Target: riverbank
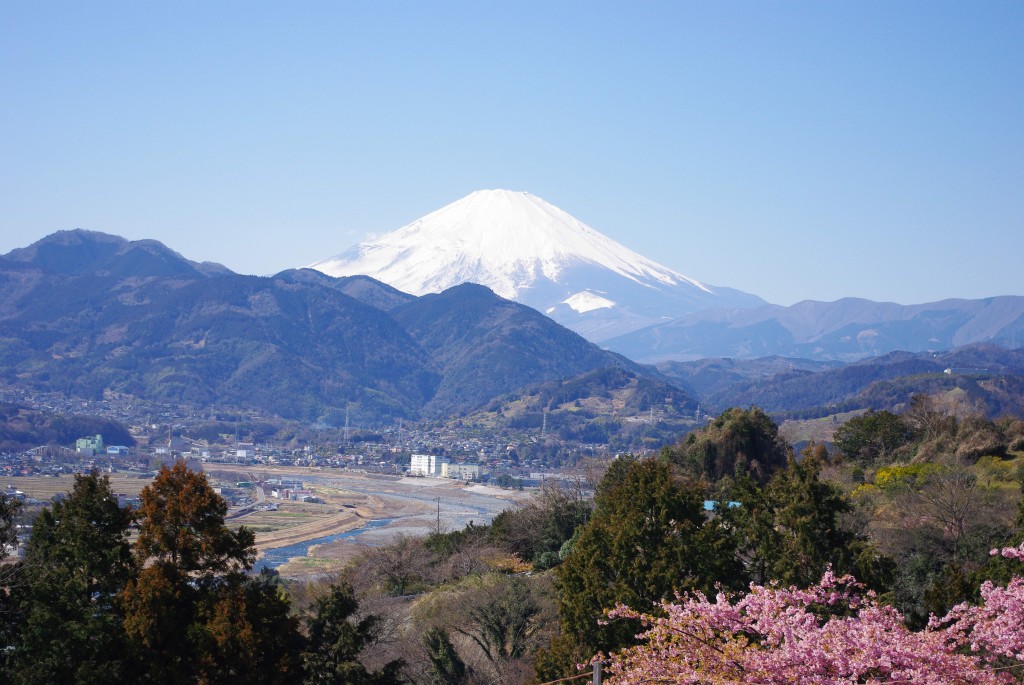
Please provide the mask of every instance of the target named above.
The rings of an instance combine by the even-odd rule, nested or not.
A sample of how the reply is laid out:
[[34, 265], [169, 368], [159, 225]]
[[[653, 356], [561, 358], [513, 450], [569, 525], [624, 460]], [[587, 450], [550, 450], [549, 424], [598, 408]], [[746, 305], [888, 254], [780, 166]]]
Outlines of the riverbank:
[[[289, 577], [309, 577], [335, 573], [366, 546], [383, 544], [398, 535], [424, 535], [439, 528], [443, 531], [460, 530], [470, 523], [487, 524], [504, 509], [519, 506], [531, 497], [531, 493], [481, 487], [448, 480], [419, 478], [415, 479], [332, 470], [308, 469], [297, 467], [265, 467], [252, 475], [259, 479], [288, 477], [300, 479], [323, 502], [311, 503], [267, 499], [278, 507], [276, 511], [262, 509], [233, 520], [254, 530], [259, 553], [258, 564], [272, 568]], [[210, 467], [209, 472], [215, 475], [217, 470]]]

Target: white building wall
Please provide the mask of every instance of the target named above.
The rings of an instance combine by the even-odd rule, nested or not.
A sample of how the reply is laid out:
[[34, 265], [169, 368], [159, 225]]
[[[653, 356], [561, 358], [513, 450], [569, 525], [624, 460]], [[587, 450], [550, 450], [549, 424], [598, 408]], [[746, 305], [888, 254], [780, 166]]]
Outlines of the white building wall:
[[427, 455], [413, 454], [410, 461], [409, 474], [413, 475], [433, 477], [444, 477], [444, 469], [449, 463], [447, 459], [433, 455]]
[[421, 476], [435, 476], [437, 467], [437, 457], [433, 455], [412, 454], [410, 464], [410, 474]]

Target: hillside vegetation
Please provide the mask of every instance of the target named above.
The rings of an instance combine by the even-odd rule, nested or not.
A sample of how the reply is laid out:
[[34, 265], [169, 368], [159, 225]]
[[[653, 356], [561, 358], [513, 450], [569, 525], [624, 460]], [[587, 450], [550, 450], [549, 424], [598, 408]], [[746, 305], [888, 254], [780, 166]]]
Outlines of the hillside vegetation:
[[[80, 475], [70, 496], [38, 516], [25, 561], [3, 567], [3, 675], [13, 682], [84, 682], [97, 673], [122, 682], [237, 682], [241, 677], [250, 682], [521, 683], [572, 676], [597, 654], [611, 655], [613, 682], [631, 682], [636, 673], [692, 673], [680, 682], [710, 682], [741, 663], [770, 670], [777, 650], [804, 650], [838, 670], [829, 682], [902, 682], [908, 673], [953, 673], [951, 682], [1014, 682], [985, 670], [993, 662], [1017, 668], [1024, 635], [996, 625], [1019, 625], [1024, 565], [1014, 556], [1024, 537], [1024, 420], [994, 420], [946, 397], [916, 397], [903, 413], [871, 412], [852, 417], [835, 430], [833, 451], [812, 443], [794, 455], [765, 411], [732, 408], [650, 460], [626, 456], [592, 465], [593, 501], [579, 488], [542, 490], [529, 505], [500, 514], [494, 522], [366, 548], [339, 577], [311, 583], [244, 575], [253, 558], [251, 532], [223, 527], [223, 505], [199, 476], [179, 464], [144, 489], [139, 512], [114, 510], [106, 478]], [[713, 631], [704, 646], [724, 644], [736, 657], [722, 662], [692, 646], [683, 651], [662, 650], [655, 617], [664, 612]], [[760, 609], [773, 623], [745, 623], [745, 641], [715, 618], [734, 605]], [[847, 659], [839, 663], [825, 634], [841, 628], [852, 635], [864, 630], [864, 643], [843, 642]], [[788, 660], [776, 678], [801, 680], [812, 662]], [[17, 505], [0, 497], [4, 536], [17, 516]], [[967, 645], [956, 630], [994, 635]], [[700, 598], [726, 592], [716, 605]], [[774, 625], [788, 637], [773, 643]], [[568, 399], [551, 388], [541, 395]], [[129, 536], [134, 517], [139, 533]]]

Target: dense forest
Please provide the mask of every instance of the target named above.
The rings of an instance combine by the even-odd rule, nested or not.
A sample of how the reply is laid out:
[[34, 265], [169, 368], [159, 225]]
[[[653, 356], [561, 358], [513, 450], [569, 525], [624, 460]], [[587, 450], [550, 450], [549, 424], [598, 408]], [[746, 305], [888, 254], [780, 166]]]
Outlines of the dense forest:
[[[301, 582], [248, 573], [256, 554], [249, 530], [225, 526], [225, 506], [201, 475], [180, 464], [164, 469], [143, 492], [139, 510], [119, 510], [103, 476], [77, 476], [73, 492], [38, 515], [25, 558], [0, 566], [0, 682], [407, 683], [424, 684], [543, 683], [588, 672], [594, 659], [606, 661], [611, 682], [641, 683], [659, 674], [681, 683], [734, 682], [1021, 682], [1023, 660], [1024, 544], [1024, 420], [988, 418], [962, 403], [918, 395], [903, 413], [868, 412], [837, 428], [833, 450], [813, 443], [796, 456], [761, 409], [730, 409], [650, 460], [626, 456], [589, 465], [595, 497], [583, 497], [584, 487], [542, 490], [527, 506], [501, 513], [492, 523], [369, 547], [337, 578]], [[14, 501], [0, 500], [0, 534], [9, 539], [20, 514]]]

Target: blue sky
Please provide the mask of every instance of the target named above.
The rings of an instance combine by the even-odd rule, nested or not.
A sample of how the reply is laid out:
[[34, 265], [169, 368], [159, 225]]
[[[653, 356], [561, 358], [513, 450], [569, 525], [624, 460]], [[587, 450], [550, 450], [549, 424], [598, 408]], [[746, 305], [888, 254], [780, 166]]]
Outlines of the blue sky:
[[514, 2], [0, 2], [0, 254], [60, 229], [77, 227], [161, 241], [192, 259], [218, 261], [239, 272], [265, 274], [326, 258], [369, 236], [393, 230], [478, 188], [507, 188], [536, 194], [636, 251], [706, 283], [739, 288], [780, 304], [854, 296], [906, 303], [1024, 293], [1024, 2]]

